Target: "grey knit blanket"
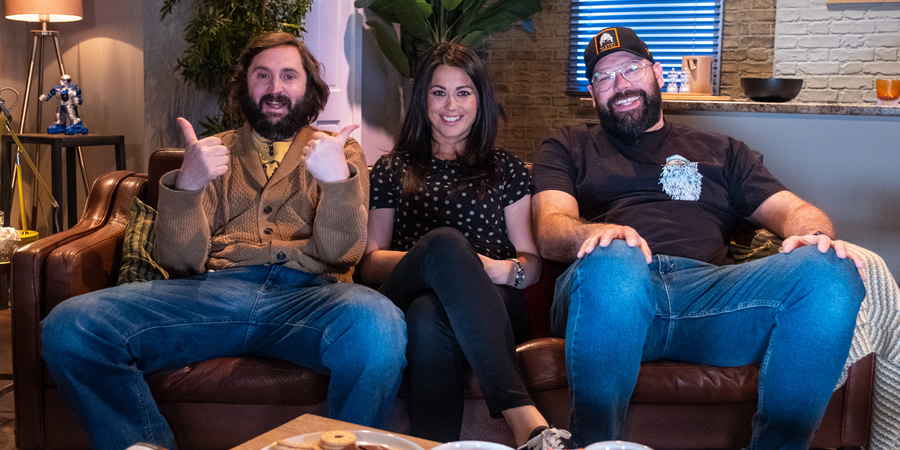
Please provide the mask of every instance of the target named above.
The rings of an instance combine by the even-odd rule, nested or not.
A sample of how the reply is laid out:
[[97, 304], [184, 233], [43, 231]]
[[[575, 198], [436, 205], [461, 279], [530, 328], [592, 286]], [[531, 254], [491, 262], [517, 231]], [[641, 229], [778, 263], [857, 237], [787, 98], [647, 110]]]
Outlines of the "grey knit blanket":
[[883, 260], [875, 253], [858, 246], [848, 243], [849, 250], [860, 256], [866, 265], [866, 295], [857, 318], [854, 337], [852, 341], [850, 353], [838, 386], [843, 384], [847, 375], [847, 370], [851, 365], [873, 351], [876, 355], [875, 379], [872, 423], [868, 448], [875, 450], [893, 450], [900, 449], [900, 289]]

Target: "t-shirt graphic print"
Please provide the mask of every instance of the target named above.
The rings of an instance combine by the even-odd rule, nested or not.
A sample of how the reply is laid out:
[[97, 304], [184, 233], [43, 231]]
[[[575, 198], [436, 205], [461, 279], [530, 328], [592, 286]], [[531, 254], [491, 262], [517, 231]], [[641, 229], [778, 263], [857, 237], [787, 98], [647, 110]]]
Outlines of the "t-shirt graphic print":
[[667, 158], [666, 163], [663, 167], [659, 182], [663, 187], [664, 192], [670, 196], [673, 200], [678, 200], [695, 201], [699, 200], [702, 188], [702, 176], [698, 170], [698, 163], [689, 161], [689, 160], [677, 154]]

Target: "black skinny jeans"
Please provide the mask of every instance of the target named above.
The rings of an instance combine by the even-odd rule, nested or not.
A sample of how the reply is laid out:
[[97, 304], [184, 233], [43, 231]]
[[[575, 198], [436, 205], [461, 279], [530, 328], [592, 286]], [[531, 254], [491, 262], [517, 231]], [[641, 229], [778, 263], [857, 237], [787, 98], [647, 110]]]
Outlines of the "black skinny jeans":
[[401, 259], [380, 290], [406, 313], [408, 335], [407, 358], [407, 380], [411, 431], [413, 435], [444, 442], [458, 440], [463, 416], [466, 369], [470, 365], [477, 378], [492, 417], [500, 417], [503, 410], [533, 404], [519, 372], [515, 351], [515, 343], [526, 337], [527, 329], [525, 303], [521, 291], [510, 286], [496, 286], [486, 273], [478, 256], [462, 233], [452, 228], [439, 228], [428, 233]]

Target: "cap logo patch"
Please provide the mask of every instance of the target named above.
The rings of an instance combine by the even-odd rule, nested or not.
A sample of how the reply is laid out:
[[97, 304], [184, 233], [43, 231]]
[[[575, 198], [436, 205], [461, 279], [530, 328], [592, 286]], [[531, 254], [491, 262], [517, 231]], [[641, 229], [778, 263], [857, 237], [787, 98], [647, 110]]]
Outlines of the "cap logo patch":
[[600, 47], [597, 51], [597, 53], [601, 53], [607, 51], [611, 49], [620, 47], [619, 40], [617, 34], [617, 30], [611, 30], [603, 33], [599, 38], [599, 45]]

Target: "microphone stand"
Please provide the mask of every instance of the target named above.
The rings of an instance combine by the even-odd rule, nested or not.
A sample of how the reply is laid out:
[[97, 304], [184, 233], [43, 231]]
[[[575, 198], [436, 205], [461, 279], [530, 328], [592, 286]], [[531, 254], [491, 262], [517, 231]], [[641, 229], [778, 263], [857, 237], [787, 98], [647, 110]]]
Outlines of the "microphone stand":
[[[22, 176], [21, 171], [20, 156], [24, 159], [32, 171], [37, 182], [46, 192], [49, 195], [53, 209], [53, 219], [58, 221], [56, 211], [60, 206], [52, 194], [52, 191], [40, 175], [39, 171], [25, 150], [23, 145], [14, 131], [11, 126], [12, 117], [9, 111], [4, 105], [5, 102], [0, 97], [0, 111], [5, 116], [4, 127], [16, 144], [17, 148], [15, 163], [14, 175], [11, 188], [18, 182], [18, 194], [20, 206], [20, 216], [22, 227], [19, 231], [20, 237], [24, 243], [39, 239], [39, 233], [35, 230], [28, 230], [25, 215]], [[3, 134], [3, 129], [0, 129], [0, 138]]]

